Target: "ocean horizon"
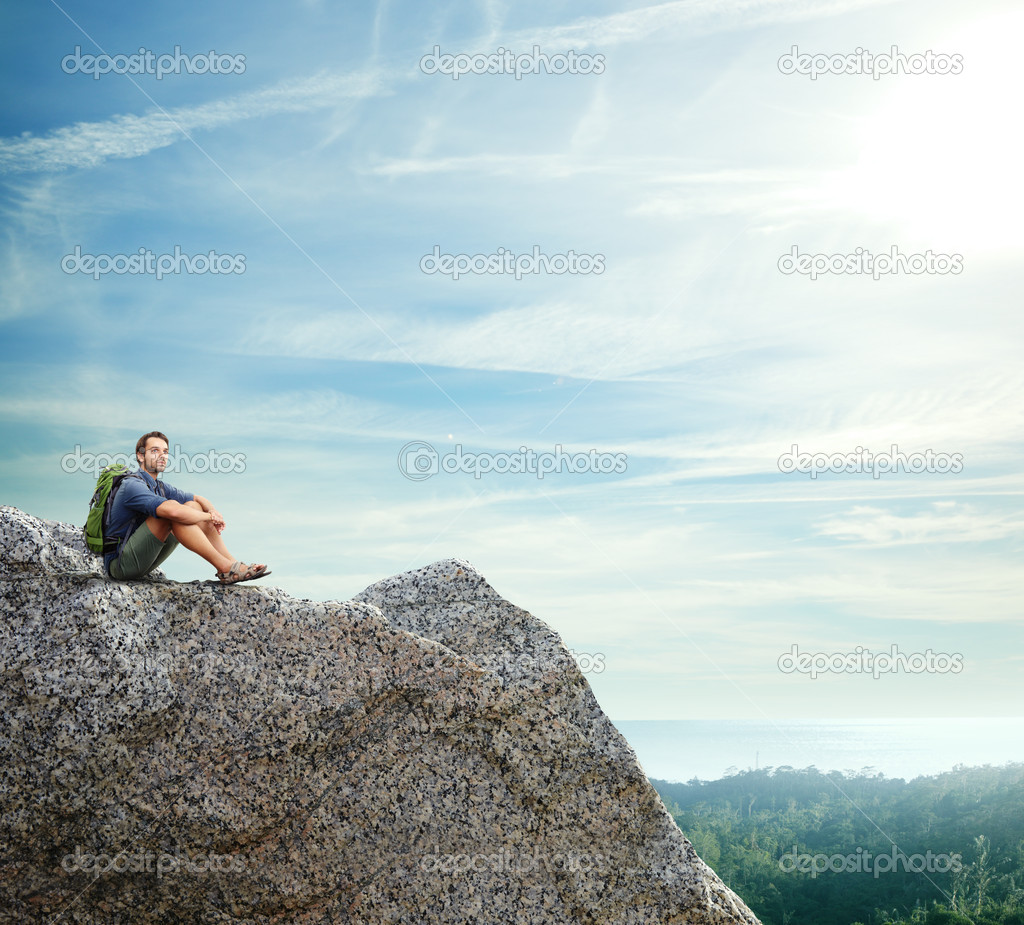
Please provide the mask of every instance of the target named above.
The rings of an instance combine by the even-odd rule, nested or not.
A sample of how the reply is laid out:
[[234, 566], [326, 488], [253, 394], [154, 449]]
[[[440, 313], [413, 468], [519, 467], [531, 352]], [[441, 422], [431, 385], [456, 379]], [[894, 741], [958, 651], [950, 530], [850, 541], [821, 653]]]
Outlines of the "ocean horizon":
[[1024, 762], [1024, 718], [1020, 717], [942, 718], [759, 720], [631, 720], [614, 723], [634, 749], [648, 777], [667, 781], [716, 780], [749, 769], [785, 767], [880, 773], [887, 777], [908, 779], [948, 772], [958, 765], [977, 766]]

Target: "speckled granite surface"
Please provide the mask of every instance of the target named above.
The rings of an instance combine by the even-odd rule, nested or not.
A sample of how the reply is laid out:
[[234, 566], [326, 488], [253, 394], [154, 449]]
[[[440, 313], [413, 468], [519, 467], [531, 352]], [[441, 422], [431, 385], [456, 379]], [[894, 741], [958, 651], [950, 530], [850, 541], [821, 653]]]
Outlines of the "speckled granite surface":
[[267, 585], [106, 581], [74, 526], [41, 520], [9, 507], [0, 507], [0, 923], [503, 923], [748, 923], [758, 921], [701, 861], [664, 809], [626, 742], [605, 717], [567, 650], [547, 625], [501, 598], [467, 562], [448, 560], [374, 584], [351, 602], [298, 601]]

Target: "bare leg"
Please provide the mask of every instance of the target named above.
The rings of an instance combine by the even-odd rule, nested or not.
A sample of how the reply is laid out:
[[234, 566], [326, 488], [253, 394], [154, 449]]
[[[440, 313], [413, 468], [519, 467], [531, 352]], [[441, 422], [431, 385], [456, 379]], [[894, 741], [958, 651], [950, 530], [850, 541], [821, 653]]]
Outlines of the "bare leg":
[[[221, 537], [220, 533], [214, 525], [210, 522], [204, 522], [197, 525], [205, 534], [210, 543], [220, 554], [229, 558], [232, 564], [236, 560], [228, 550]], [[190, 501], [185, 504], [201, 511], [201, 505], [194, 501]], [[224, 569], [218, 569], [220, 572]]]
[[[187, 549], [195, 553], [212, 565], [218, 573], [229, 571], [237, 559], [230, 553], [213, 523], [208, 521], [198, 524], [181, 524], [162, 518], [152, 516], [147, 519], [146, 524], [155, 537], [162, 542], [171, 534]], [[201, 507], [196, 501], [190, 501], [185, 504], [201, 511]]]
[[200, 526], [175, 523], [165, 519], [156, 517], [149, 517], [145, 523], [158, 540], [165, 541], [168, 535], [173, 534], [181, 545], [197, 554], [211, 564], [219, 572], [230, 569], [235, 559], [228, 554], [220, 552], [212, 543]]
[[229, 554], [222, 553], [213, 545], [208, 536], [200, 525], [190, 525], [175, 523], [171, 527], [171, 531], [180, 544], [200, 556], [215, 567], [216, 572], [222, 572], [229, 571], [236, 559]]

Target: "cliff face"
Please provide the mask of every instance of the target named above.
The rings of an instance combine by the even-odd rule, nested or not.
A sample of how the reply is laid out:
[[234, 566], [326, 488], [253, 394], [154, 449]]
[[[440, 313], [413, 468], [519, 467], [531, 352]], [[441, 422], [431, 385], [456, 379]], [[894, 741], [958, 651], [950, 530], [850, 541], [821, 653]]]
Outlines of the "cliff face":
[[756, 918], [699, 858], [668, 815], [625, 741], [605, 716], [560, 638], [541, 621], [502, 599], [468, 563], [452, 559], [379, 582], [348, 603], [296, 600], [269, 586], [106, 581], [75, 528], [4, 507], [0, 509], [0, 714], [0, 922], [161, 923], [691, 923], [756, 925]]

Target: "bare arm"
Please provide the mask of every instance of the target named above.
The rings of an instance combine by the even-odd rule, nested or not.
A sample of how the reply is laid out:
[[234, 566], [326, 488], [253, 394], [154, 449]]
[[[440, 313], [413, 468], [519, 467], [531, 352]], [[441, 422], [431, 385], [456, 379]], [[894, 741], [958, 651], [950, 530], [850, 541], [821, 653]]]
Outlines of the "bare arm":
[[202, 507], [202, 503], [197, 497], [195, 502], [201, 506], [195, 507], [190, 504], [182, 504], [174, 500], [165, 500], [156, 509], [156, 516], [176, 523], [189, 524], [214, 523], [219, 529], [223, 529], [224, 522], [222, 517], [210, 505], [209, 510]]
[[213, 515], [213, 522], [217, 528], [221, 533], [226, 525], [226, 523], [222, 515], [216, 510], [211, 502], [203, 496], [194, 493], [193, 498], [196, 503], [199, 504], [203, 511]]
[[196, 503], [199, 504], [203, 511], [208, 512], [212, 512], [215, 510], [211, 502], [203, 496], [197, 494], [193, 494], [193, 498]]

